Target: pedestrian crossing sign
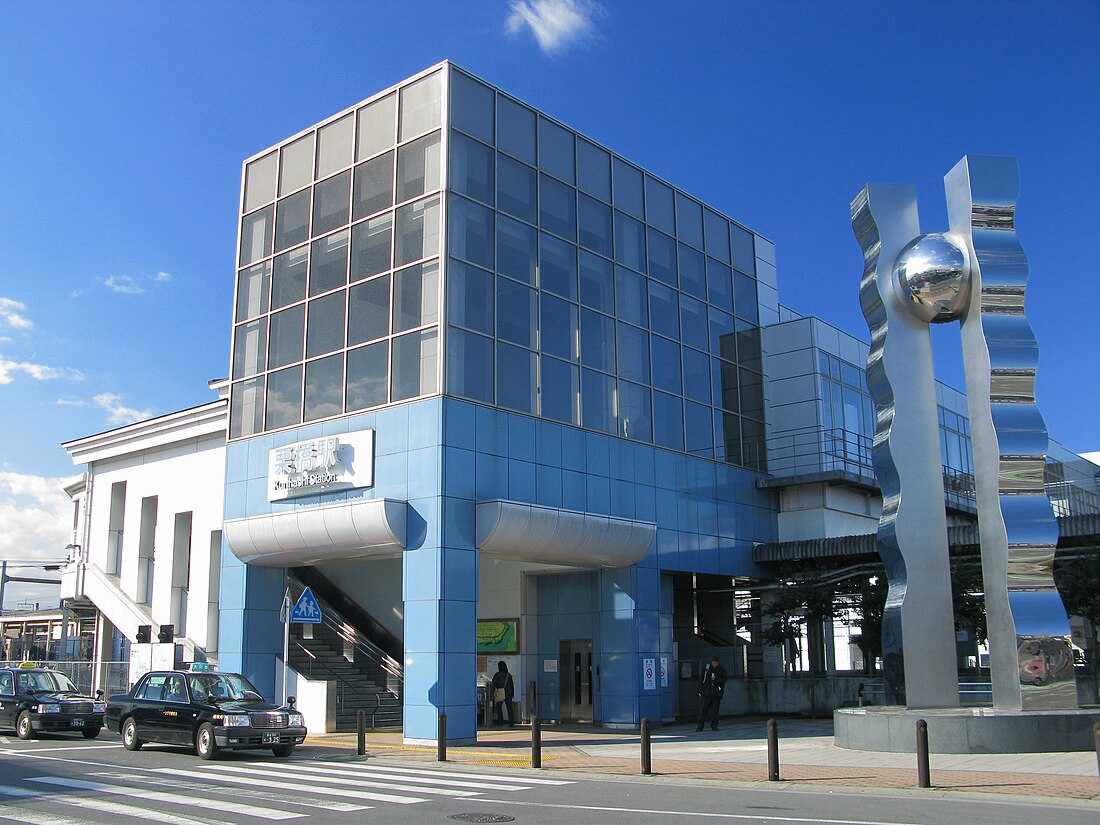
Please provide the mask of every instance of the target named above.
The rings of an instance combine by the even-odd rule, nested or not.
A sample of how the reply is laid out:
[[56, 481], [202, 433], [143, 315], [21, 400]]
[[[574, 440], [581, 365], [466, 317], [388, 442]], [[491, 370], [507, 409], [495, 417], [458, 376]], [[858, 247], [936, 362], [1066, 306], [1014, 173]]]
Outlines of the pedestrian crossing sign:
[[320, 606], [309, 587], [306, 587], [291, 610], [290, 617], [290, 623], [309, 624], [319, 624], [322, 620], [322, 614]]

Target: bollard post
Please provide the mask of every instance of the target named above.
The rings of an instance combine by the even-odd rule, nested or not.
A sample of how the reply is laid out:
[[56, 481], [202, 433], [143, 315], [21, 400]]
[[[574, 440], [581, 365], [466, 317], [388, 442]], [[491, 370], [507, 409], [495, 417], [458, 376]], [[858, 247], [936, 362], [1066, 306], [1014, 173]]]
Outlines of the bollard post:
[[1094, 723], [1094, 738], [1095, 748], [1097, 756], [1098, 774], [1100, 774], [1100, 722]]
[[918, 776], [918, 787], [923, 788], [931, 788], [930, 776], [928, 743], [927, 722], [921, 718], [916, 724], [916, 745]]
[[767, 743], [768, 765], [768, 781], [780, 781], [779, 755], [778, 742], [778, 729], [776, 721], [771, 718], [767, 723]]
[[541, 768], [541, 724], [537, 715], [532, 715], [531, 720], [531, 764], [532, 768]]
[[365, 754], [366, 736], [366, 714], [365, 710], [361, 709], [357, 711], [357, 754], [361, 756]]
[[647, 717], [643, 717], [641, 721], [641, 773], [644, 775], [652, 775], [650, 723]]
[[437, 745], [437, 761], [443, 762], [447, 761], [447, 739], [447, 720], [446, 713], [441, 713], [438, 718]]

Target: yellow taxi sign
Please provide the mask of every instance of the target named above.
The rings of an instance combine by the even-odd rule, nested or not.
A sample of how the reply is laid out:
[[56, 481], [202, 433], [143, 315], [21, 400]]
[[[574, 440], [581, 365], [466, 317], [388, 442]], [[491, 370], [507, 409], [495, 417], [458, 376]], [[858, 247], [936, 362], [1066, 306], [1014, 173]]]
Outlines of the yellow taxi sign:
[[37, 668], [37, 663], [30, 661], [25, 661], [19, 664], [19, 669], [24, 670], [29, 669], [33, 669]]

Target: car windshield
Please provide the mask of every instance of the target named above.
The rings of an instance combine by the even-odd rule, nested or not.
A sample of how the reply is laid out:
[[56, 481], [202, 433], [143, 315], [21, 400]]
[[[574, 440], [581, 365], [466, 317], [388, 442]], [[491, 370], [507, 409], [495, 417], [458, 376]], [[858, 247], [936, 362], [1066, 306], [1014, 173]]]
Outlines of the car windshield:
[[70, 680], [61, 673], [46, 671], [25, 671], [16, 673], [17, 683], [17, 692], [22, 693], [49, 692], [78, 692]]
[[234, 674], [212, 673], [190, 674], [188, 678], [194, 700], [198, 702], [209, 702], [216, 703], [226, 701], [262, 701], [262, 696], [248, 680], [241, 676]]

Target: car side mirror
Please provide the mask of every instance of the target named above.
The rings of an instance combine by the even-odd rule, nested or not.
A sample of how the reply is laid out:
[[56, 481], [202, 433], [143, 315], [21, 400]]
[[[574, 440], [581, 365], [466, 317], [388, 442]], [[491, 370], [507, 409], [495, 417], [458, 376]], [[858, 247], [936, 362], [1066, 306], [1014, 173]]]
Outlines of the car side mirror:
[[96, 699], [101, 699], [104, 695], [104, 691], [101, 689], [96, 691], [95, 696]]
[[292, 696], [287, 698], [287, 703], [290, 709], [294, 709], [296, 700], [296, 697]]

